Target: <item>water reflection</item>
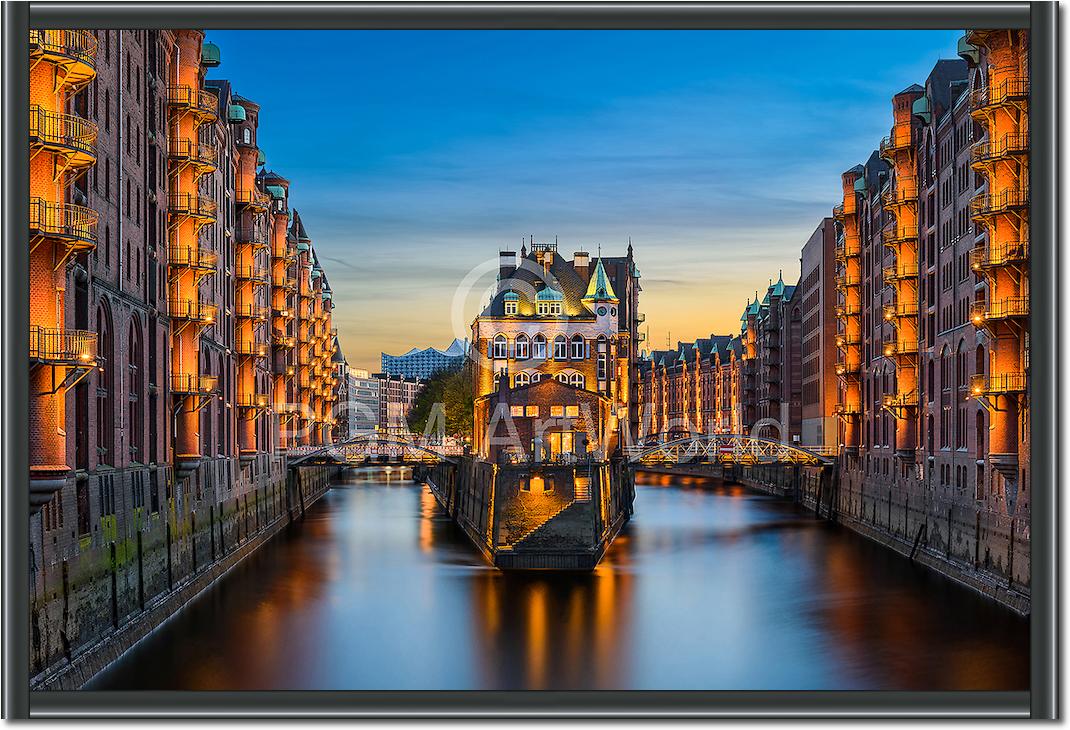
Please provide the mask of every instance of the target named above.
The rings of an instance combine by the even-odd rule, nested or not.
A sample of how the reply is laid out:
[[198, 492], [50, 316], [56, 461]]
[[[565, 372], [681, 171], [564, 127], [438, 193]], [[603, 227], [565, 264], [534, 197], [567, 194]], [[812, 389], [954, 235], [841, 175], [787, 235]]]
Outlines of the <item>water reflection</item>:
[[1028, 622], [921, 568], [840, 528], [831, 527], [781, 501], [692, 477], [653, 476], [638, 489], [636, 516], [593, 574], [501, 573], [487, 567], [427, 492], [395, 471], [388, 475], [350, 475], [309, 511], [305, 519], [236, 568], [206, 594], [95, 681], [93, 689], [822, 689], [1026, 689]]

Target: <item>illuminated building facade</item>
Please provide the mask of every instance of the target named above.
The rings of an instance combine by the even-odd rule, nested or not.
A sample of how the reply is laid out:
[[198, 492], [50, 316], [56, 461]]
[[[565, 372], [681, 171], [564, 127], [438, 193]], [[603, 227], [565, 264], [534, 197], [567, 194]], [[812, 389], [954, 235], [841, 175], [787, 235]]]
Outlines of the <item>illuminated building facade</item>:
[[1007, 579], [1012, 590], [1028, 592], [1028, 406], [1026, 398], [1028, 347], [1027, 41], [1023, 32], [970, 32], [959, 45], [962, 59], [938, 61], [923, 85], [913, 85], [893, 97], [892, 132], [867, 162], [843, 173], [843, 203], [836, 207], [838, 415], [841, 421], [841, 493], [852, 516], [901, 540], [920, 539], [952, 558]]
[[[282, 512], [287, 446], [326, 442], [333, 417], [334, 387], [330, 288], [301, 225], [290, 226], [285, 179], [258, 169], [265, 162], [256, 137], [258, 106], [233, 94], [229, 82], [204, 78], [219, 62], [219, 49], [196, 30], [30, 31], [30, 368], [31, 549], [34, 628], [33, 666], [41, 668], [116, 628], [147, 604], [257, 532]], [[294, 355], [295, 323], [304, 323], [305, 367]], [[298, 276], [304, 276], [305, 301], [296, 301]]]
[[[526, 454], [555, 459], [564, 453], [581, 456], [599, 449], [610, 454], [617, 446], [620, 427], [626, 429], [633, 420], [637, 390], [634, 385], [638, 319], [639, 272], [635, 266], [630, 244], [626, 257], [594, 259], [582, 250], [566, 261], [558, 252], [556, 243], [532, 243], [530, 253], [524, 245], [518, 258], [515, 251], [501, 251], [498, 288], [490, 303], [473, 322], [472, 331], [476, 407], [474, 448], [484, 458], [496, 459], [496, 449], [484, 438], [495, 408], [506, 405], [505, 390], [515, 393], [528, 388], [558, 397], [567, 392], [573, 395], [559, 403], [544, 403], [548, 411], [561, 410], [543, 433], [521, 445]], [[577, 438], [566, 411], [589, 402], [588, 393], [596, 394], [606, 417], [593, 419], [603, 430]], [[540, 381], [551, 378], [568, 387], [561, 389], [538, 388]], [[539, 445], [552, 442], [550, 455], [539, 452]]]

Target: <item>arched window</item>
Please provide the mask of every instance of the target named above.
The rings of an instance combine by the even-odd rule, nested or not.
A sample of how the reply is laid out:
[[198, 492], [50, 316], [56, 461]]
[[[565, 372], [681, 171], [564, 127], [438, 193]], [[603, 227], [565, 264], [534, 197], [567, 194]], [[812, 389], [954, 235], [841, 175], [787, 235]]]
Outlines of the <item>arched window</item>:
[[546, 359], [547, 355], [547, 343], [545, 337], [540, 333], [535, 335], [532, 341], [532, 350], [533, 348], [532, 358], [542, 360]]
[[985, 351], [983, 345], [977, 345], [975, 353], [975, 361], [974, 372], [978, 375], [983, 375], [985, 372]]
[[529, 385], [531, 381], [530, 375], [526, 372], [522, 371], [516, 374], [515, 379], [515, 387], [523, 387]]
[[566, 339], [563, 335], [559, 335], [554, 339], [553, 356], [554, 360], [563, 360], [567, 359], [567, 344]]
[[501, 378], [501, 371], [496, 371], [493, 376], [493, 385], [495, 390], [499, 389]]
[[114, 384], [114, 344], [110, 315], [103, 303], [98, 309], [97, 317], [98, 347], [100, 364], [97, 376], [98, 381], [96, 411], [98, 463], [116, 465], [114, 449], [114, 418], [113, 407], [115, 391]]
[[492, 358], [497, 359], [506, 359], [508, 355], [508, 339], [502, 334], [497, 334], [493, 339], [492, 354]]
[[139, 320], [135, 316], [131, 322], [128, 337], [128, 371], [127, 375], [128, 389], [128, 409], [129, 447], [131, 460], [140, 462], [144, 461], [144, 439], [145, 435], [142, 396], [144, 392], [144, 374], [143, 351]]
[[576, 372], [571, 375], [569, 379], [569, 383], [574, 386], [580, 388], [585, 388], [585, 377], [580, 373]]
[[520, 333], [515, 340], [515, 358], [518, 360], [527, 360], [530, 356], [530, 340], [526, 334]]
[[576, 334], [572, 337], [571, 344], [571, 359], [576, 360], [582, 360], [585, 355], [585, 342], [583, 338], [580, 334]]
[[563, 372], [559, 372], [554, 376], [557, 381], [562, 383], [567, 384], [569, 380], [569, 375]]
[[541, 381], [542, 374], [537, 371], [532, 373], [531, 372], [530, 381], [533, 384], [537, 383]]
[[967, 386], [967, 360], [965, 340], [961, 338], [957, 348], [956, 359], [956, 364], [957, 370], [956, 385], [960, 388]]

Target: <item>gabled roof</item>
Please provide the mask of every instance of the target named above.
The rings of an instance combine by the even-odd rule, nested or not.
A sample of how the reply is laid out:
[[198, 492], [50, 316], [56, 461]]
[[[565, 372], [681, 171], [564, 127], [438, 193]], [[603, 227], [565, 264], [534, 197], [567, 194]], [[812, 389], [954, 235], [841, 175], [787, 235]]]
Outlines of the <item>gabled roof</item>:
[[[496, 293], [480, 315], [484, 317], [505, 317], [504, 301], [506, 293], [512, 290], [516, 295], [521, 315], [535, 310], [534, 304], [541, 291], [549, 287], [559, 293], [563, 302], [563, 315], [572, 318], [594, 318], [582, 302], [587, 283], [571, 264], [555, 252], [546, 273], [537, 258], [542, 251], [532, 251], [521, 257], [517, 268], [509, 274], [506, 281], [501, 284], [501, 290]], [[553, 294], [542, 294], [543, 302]]]

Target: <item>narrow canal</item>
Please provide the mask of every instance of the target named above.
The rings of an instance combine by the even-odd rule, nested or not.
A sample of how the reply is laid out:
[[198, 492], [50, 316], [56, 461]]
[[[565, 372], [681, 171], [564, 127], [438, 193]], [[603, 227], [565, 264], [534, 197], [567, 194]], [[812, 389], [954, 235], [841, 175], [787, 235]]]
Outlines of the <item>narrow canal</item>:
[[691, 478], [648, 477], [637, 489], [636, 514], [597, 571], [586, 575], [503, 574], [487, 567], [425, 489], [394, 475], [348, 475], [297, 524], [265, 546], [95, 680], [91, 689], [1026, 689], [1028, 685], [1028, 621], [842, 528], [825, 525], [784, 501]]

